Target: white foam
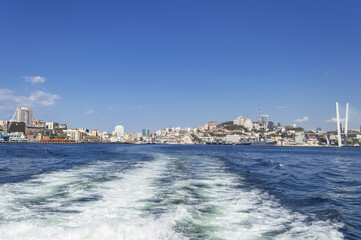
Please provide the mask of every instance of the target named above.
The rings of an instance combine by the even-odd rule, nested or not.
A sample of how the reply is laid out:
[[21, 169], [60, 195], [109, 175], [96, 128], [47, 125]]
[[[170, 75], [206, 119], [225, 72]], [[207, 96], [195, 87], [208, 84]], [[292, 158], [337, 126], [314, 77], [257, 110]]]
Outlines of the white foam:
[[[342, 234], [337, 230], [342, 226], [325, 220], [310, 222], [305, 215], [293, 212], [282, 206], [268, 194], [257, 189], [249, 190], [239, 187], [244, 180], [236, 174], [227, 172], [223, 162], [217, 159], [196, 157], [189, 159], [177, 159], [158, 154], [153, 161], [135, 163], [133, 168], [106, 173], [106, 169], [120, 167], [114, 162], [99, 162], [79, 168], [40, 175], [30, 180], [20, 183], [5, 184], [0, 187], [0, 232], [1, 240], [29, 239], [73, 239], [185, 239], [198, 237], [220, 239], [259, 239], [263, 238], [278, 239], [343, 239]], [[97, 175], [108, 175], [108, 181], [100, 182], [95, 181]], [[80, 198], [98, 197], [98, 201], [79, 201]], [[177, 170], [175, 162], [183, 164], [189, 169]], [[165, 178], [170, 180], [167, 182], [159, 182]], [[191, 232], [194, 226], [197, 231]], [[37, 201], [43, 201], [40, 205]], [[197, 232], [201, 228], [201, 233]]]
[[[212, 208], [215, 214], [200, 214], [193, 220], [206, 229], [212, 228], [208, 233], [211, 238], [230, 239], [256, 239], [268, 237], [278, 239], [343, 239], [343, 235], [337, 230], [343, 225], [325, 221], [307, 222], [307, 216], [293, 212], [283, 207], [273, 198], [268, 194], [255, 189], [250, 191], [237, 187], [241, 182], [238, 175], [226, 172], [222, 163], [213, 159], [203, 160], [207, 162], [207, 165], [202, 165], [202, 171], [198, 171], [201, 179], [193, 179], [190, 185], [195, 186], [202, 184], [209, 187], [199, 193], [208, 199], [205, 204]], [[195, 206], [195, 208], [201, 210], [200, 206]]]
[[[146, 163], [132, 170], [115, 173], [118, 178], [112, 181], [101, 183], [94, 183], [91, 189], [84, 189], [74, 183], [81, 181], [83, 176], [100, 170], [104, 163], [94, 166], [44, 175], [24, 183], [8, 184], [1, 186], [1, 193], [7, 197], [1, 200], [1, 213], [5, 215], [12, 214], [18, 217], [16, 222], [11, 218], [1, 222], [0, 229], [1, 239], [184, 239], [181, 235], [174, 232], [171, 227], [177, 217], [181, 217], [186, 211], [182, 212], [181, 208], [169, 214], [165, 214], [160, 218], [155, 218], [151, 215], [145, 217], [142, 210], [147, 203], [145, 200], [153, 197], [156, 186], [152, 185], [152, 180], [161, 174], [164, 169], [166, 162], [165, 158], [160, 157], [155, 161]], [[43, 216], [39, 216], [38, 209], [33, 209], [22, 206], [15, 210], [11, 208], [17, 208], [17, 204], [11, 201], [21, 198], [17, 190], [25, 192], [27, 198], [37, 198], [51, 195], [58, 187], [66, 187], [67, 198], [48, 203], [41, 207], [54, 207], [54, 204], [59, 206], [66, 201], [86, 195], [101, 195], [102, 197], [99, 201], [81, 202], [74, 201], [70, 206], [63, 206], [62, 210], [76, 211], [79, 213], [46, 212]], [[26, 218], [21, 220], [24, 211]]]

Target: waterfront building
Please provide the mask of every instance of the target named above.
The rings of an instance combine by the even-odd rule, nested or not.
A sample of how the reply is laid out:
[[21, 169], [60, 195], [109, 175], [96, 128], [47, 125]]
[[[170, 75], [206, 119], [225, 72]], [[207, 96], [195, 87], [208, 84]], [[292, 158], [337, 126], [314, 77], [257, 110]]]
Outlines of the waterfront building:
[[180, 131], [179, 129], [178, 135], [180, 136], [184, 136], [186, 134], [186, 130], [181, 129]]
[[[149, 129], [142, 129], [142, 135], [143, 137], [150, 136], [151, 133]], [[173, 132], [173, 129], [172, 130]]]
[[4, 120], [1, 120], [0, 123], [0, 128], [2, 128], [4, 132], [7, 131], [8, 125], [8, 121]]
[[9, 133], [14, 132], [20, 132], [25, 133], [26, 129], [26, 123], [24, 122], [10, 122], [10, 124], [8, 126], [8, 131]]
[[301, 145], [303, 145], [305, 140], [305, 136], [304, 132], [296, 132], [295, 135], [295, 143]]
[[225, 141], [228, 143], [236, 143], [240, 142], [241, 137], [239, 136], [241, 135], [226, 135]]
[[271, 121], [269, 121], [268, 125], [268, 129], [271, 130], [273, 130], [275, 127], [274, 123]]
[[25, 136], [23, 132], [12, 132], [8, 134], [10, 142], [11, 141], [26, 141], [29, 139], [25, 138]]
[[63, 130], [67, 130], [68, 128], [68, 123], [64, 124], [58, 124], [57, 127], [58, 129]]
[[74, 139], [76, 142], [80, 142], [82, 138], [82, 132], [78, 130], [76, 130], [74, 135]]
[[17, 122], [22, 122], [26, 124], [26, 126], [32, 126], [33, 116], [33, 110], [24, 107], [22, 108], [18, 108], [17, 111]]
[[84, 128], [78, 128], [76, 129], [83, 133], [87, 133], [90, 131], [88, 129]]
[[237, 118], [233, 120], [233, 124], [236, 125], [244, 126], [244, 124], [245, 118], [242, 116], [238, 116]]
[[46, 125], [46, 129], [48, 129], [53, 130], [54, 128], [54, 122], [46, 122], [45, 125]]
[[63, 133], [66, 133], [68, 138], [75, 140], [75, 142], [80, 142], [82, 139], [82, 132], [76, 129], [68, 129], [63, 131], [65, 132]]
[[119, 140], [124, 137], [124, 127], [121, 125], [117, 125], [114, 130], [113, 135], [115, 135], [115, 137]]
[[264, 129], [268, 129], [269, 120], [269, 116], [267, 115], [262, 115], [261, 118], [261, 125]]
[[248, 118], [244, 120], [244, 125], [243, 126], [249, 131], [251, 131], [253, 127], [253, 124], [251, 119]]
[[99, 131], [100, 130], [97, 129], [89, 131], [90, 136], [95, 137], [99, 137]]
[[43, 134], [45, 128], [43, 127], [27, 126], [25, 130], [25, 134], [28, 139], [35, 139], [37, 138], [39, 134]]
[[258, 122], [253, 122], [253, 128], [258, 129], [260, 128], [260, 123]]
[[206, 128], [205, 126], [199, 126], [198, 130], [199, 128], [199, 131], [203, 131], [207, 129]]
[[217, 123], [216, 125], [216, 121], [210, 121], [208, 124], [209, 130], [211, 130], [211, 131], [216, 129]]
[[35, 127], [40, 127], [45, 128], [46, 126], [46, 122], [38, 119], [33, 119], [32, 121], [32, 125], [30, 126]]

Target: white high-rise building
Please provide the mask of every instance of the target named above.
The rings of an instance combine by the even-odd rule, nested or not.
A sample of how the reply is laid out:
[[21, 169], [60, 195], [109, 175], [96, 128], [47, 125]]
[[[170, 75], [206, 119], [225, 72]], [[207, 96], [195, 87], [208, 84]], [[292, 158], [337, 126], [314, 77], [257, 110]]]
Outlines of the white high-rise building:
[[46, 122], [46, 128], [52, 130], [54, 129], [54, 122]]
[[261, 124], [264, 129], [268, 129], [269, 117], [268, 115], [262, 115], [261, 120]]
[[118, 125], [115, 127], [114, 134], [118, 140], [122, 139], [124, 136], [124, 127], [122, 125]]
[[17, 122], [23, 122], [27, 125], [25, 126], [30, 126], [32, 125], [33, 117], [33, 110], [24, 107], [22, 108], [17, 109]]
[[236, 125], [238, 125], [243, 126], [245, 121], [245, 118], [242, 116], [238, 116], [237, 118], [233, 120], [233, 124]]
[[244, 127], [249, 131], [251, 131], [253, 127], [253, 124], [251, 119], [245, 119], [244, 122]]

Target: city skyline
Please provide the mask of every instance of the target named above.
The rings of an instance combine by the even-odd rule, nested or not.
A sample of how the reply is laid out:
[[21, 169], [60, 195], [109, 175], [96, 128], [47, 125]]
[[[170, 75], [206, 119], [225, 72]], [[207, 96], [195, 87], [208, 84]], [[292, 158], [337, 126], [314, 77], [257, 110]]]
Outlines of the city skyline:
[[[67, 122], [73, 127], [98, 128], [109, 132], [118, 124], [124, 125], [127, 132], [137, 132], [144, 128], [155, 130], [170, 126], [195, 127], [211, 120], [221, 123], [242, 115], [257, 121], [259, 104], [261, 104], [261, 113], [269, 116], [269, 120], [287, 125], [296, 124], [308, 129], [336, 130], [334, 102], [349, 103], [354, 107], [354, 116], [359, 117], [361, 98], [359, 94], [361, 34], [358, 24], [361, 20], [357, 10], [361, 5], [360, 1], [350, 1], [346, 4], [335, 1], [305, 1], [296, 3], [284, 1], [268, 2], [245, 2], [231, 1], [221, 4], [215, 1], [175, 2], [158, 1], [151, 3], [144, 1], [121, 3], [114, 1], [103, 3], [76, 2], [64, 1], [58, 4], [45, 1], [25, 2], [1, 2], [0, 26], [4, 34], [0, 39], [0, 120], [9, 120], [16, 107], [26, 106], [34, 109], [34, 118], [50, 121]], [[359, 129], [360, 123], [350, 123], [350, 127]]]

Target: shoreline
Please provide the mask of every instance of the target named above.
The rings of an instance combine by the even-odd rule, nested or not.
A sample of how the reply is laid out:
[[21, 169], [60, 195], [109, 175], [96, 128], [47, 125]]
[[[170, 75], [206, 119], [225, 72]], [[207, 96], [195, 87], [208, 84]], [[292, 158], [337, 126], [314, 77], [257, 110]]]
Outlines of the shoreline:
[[[182, 143], [177, 144], [171, 143], [173, 144], [161, 143], [121, 143], [113, 142], [115, 143], [109, 142], [40, 142], [30, 141], [32, 142], [26, 141], [0, 141], [0, 144], [109, 144], [130, 145], [205, 145], [210, 146], [208, 145], [217, 146], [236, 146], [238, 145], [228, 144], [180, 144]], [[242, 146], [262, 146], [283, 147], [337, 147], [339, 146], [329, 145], [294, 145], [290, 144], [276, 145], [278, 144], [272, 145], [256, 145], [249, 144], [251, 145], [239, 145]], [[358, 148], [360, 148], [356, 146], [348, 146], [346, 147]]]

